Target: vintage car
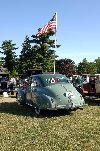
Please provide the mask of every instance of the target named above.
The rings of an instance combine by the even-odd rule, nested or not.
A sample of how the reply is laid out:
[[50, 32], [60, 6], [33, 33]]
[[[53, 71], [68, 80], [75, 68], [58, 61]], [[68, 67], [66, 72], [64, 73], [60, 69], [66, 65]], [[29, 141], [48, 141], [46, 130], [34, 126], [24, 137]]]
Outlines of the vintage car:
[[84, 105], [86, 105], [82, 96], [70, 82], [68, 78], [64, 75], [60, 74], [39, 74], [30, 76], [27, 82], [24, 83], [22, 87], [19, 88], [16, 95], [16, 99], [19, 104], [23, 105], [27, 104], [28, 105], [33, 106], [36, 113], [39, 114], [41, 110], [50, 109], [48, 110], [61, 109], [71, 109], [80, 107]]

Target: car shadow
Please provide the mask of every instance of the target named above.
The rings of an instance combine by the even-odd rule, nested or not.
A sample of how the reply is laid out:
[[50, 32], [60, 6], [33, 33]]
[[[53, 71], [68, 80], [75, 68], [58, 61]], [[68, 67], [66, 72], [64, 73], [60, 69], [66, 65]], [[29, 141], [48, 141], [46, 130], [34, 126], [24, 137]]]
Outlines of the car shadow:
[[73, 111], [72, 113], [71, 110], [67, 110], [61, 109], [62, 110], [58, 109], [60, 110], [43, 110], [41, 113], [41, 117], [48, 117], [49, 118], [62, 116], [69, 115], [73, 115]]
[[20, 116], [27, 116], [41, 118], [47, 117], [50, 118], [58, 116], [70, 115], [74, 114], [70, 111], [72, 110], [42, 110], [40, 115], [35, 114], [34, 109], [35, 108], [26, 105], [24, 106], [18, 105], [18, 103], [16, 102], [4, 102], [0, 103], [0, 113], [7, 113]]
[[89, 98], [85, 98], [85, 103], [89, 105], [90, 106], [100, 106], [100, 98], [96, 98], [90, 97]]

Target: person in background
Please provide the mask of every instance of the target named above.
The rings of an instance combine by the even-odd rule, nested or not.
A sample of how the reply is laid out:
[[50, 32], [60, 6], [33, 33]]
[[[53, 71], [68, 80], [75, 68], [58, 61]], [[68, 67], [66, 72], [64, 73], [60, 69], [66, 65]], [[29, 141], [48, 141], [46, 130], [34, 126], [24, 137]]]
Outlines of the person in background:
[[16, 85], [16, 81], [15, 77], [12, 77], [10, 81], [15, 87]]

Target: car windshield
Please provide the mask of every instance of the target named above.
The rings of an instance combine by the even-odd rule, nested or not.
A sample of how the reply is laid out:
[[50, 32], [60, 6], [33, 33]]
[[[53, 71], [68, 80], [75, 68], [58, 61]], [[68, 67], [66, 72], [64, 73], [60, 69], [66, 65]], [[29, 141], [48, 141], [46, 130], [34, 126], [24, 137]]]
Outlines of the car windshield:
[[52, 75], [54, 74], [46, 74], [48, 75], [44, 74], [46, 75], [41, 75], [39, 78], [41, 82], [43, 85], [44, 86], [53, 85], [51, 84], [65, 83], [70, 83], [70, 81], [65, 75], [57, 74]]

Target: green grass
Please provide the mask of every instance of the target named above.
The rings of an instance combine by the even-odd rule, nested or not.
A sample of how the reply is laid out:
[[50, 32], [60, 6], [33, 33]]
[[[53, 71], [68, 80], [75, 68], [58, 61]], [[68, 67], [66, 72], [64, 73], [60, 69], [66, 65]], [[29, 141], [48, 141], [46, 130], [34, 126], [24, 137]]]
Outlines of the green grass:
[[89, 105], [84, 107], [83, 110], [79, 109], [75, 111], [67, 112], [63, 111], [49, 111], [43, 112], [41, 116], [36, 116], [34, 113], [32, 108], [26, 107], [18, 106], [16, 102], [12, 103], [1, 103], [0, 106], [0, 151], [99, 151], [100, 149], [100, 102], [95, 102], [94, 104], [93, 100]]

